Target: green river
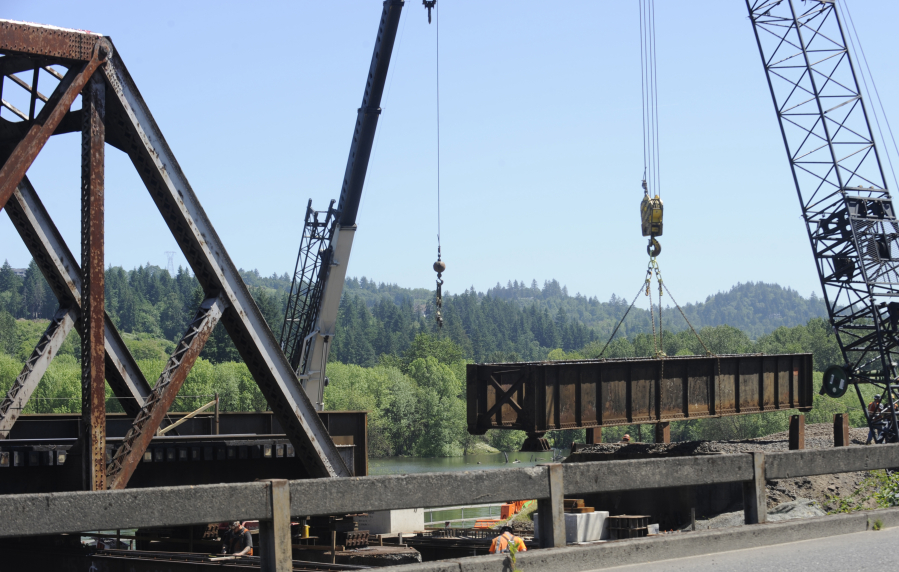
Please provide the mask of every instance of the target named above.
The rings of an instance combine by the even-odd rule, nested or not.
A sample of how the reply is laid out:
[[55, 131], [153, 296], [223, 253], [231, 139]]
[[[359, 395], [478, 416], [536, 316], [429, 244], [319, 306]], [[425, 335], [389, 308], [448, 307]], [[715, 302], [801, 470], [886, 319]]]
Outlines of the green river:
[[[504, 453], [437, 458], [394, 457], [371, 459], [369, 463], [369, 475], [389, 475], [434, 472], [488, 470], [510, 468], [532, 467], [552, 460], [554, 452], [542, 453], [507, 453], [508, 461]], [[447, 520], [453, 528], [468, 528], [473, 527], [477, 519], [500, 518], [500, 504], [495, 504], [435, 509], [430, 509], [425, 512], [425, 527], [435, 526], [442, 527]], [[565, 455], [570, 452], [564, 449], [555, 453]]]

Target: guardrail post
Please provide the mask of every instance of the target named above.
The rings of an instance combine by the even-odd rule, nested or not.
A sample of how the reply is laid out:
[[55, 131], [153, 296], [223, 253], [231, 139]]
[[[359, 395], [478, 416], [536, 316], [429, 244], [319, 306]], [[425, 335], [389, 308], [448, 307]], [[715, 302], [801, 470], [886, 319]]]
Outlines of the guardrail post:
[[834, 447], [850, 446], [849, 427], [849, 418], [848, 414], [834, 414]]
[[585, 440], [587, 445], [598, 444], [602, 442], [602, 427], [596, 428], [590, 428], [586, 429], [586, 438]]
[[670, 430], [670, 422], [660, 422], [655, 425], [655, 443], [671, 443]]
[[789, 431], [789, 450], [800, 450], [805, 449], [805, 419], [804, 415], [793, 415], [790, 420]]
[[762, 452], [750, 452], [752, 461], [753, 473], [752, 480], [743, 482], [744, 524], [755, 524], [767, 522], [767, 499], [765, 469], [765, 454]]
[[272, 520], [259, 520], [259, 541], [261, 552], [261, 564], [260, 568], [262, 572], [292, 572], [293, 568], [290, 529], [291, 524], [290, 513], [290, 501], [289, 482], [284, 479], [270, 479]]
[[541, 548], [562, 547], [566, 546], [566, 534], [564, 504], [563, 467], [559, 462], [539, 465], [547, 468], [550, 497], [545, 499], [538, 499], [537, 515], [539, 519], [539, 544]]

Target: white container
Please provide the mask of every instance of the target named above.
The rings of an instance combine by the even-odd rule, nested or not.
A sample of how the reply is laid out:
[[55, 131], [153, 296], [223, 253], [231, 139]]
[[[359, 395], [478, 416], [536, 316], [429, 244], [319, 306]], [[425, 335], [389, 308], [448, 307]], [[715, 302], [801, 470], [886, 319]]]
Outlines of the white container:
[[[610, 512], [606, 511], [596, 511], [592, 513], [572, 514], [565, 514], [566, 536], [566, 543], [570, 544], [595, 541], [600, 540], [607, 540], [609, 537], [609, 525], [608, 520]], [[539, 522], [538, 513], [534, 513], [533, 517], [535, 528], [535, 538], [539, 538]]]
[[367, 530], [372, 534], [393, 534], [403, 532], [425, 531], [424, 516], [424, 508], [411, 509], [372, 511], [365, 516], [357, 516], [358, 530]]

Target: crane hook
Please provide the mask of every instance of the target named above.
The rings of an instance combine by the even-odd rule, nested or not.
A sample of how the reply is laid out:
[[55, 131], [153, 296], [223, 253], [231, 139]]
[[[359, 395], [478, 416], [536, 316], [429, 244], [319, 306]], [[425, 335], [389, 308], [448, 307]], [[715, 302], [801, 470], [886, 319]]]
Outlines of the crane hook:
[[653, 197], [650, 196], [649, 190], [645, 178], [642, 183], [642, 187], [644, 191], [644, 196], [640, 206], [641, 214], [641, 226], [643, 237], [649, 237], [649, 242], [647, 248], [648, 255], [653, 258], [659, 255], [661, 251], [661, 247], [656, 237], [663, 235], [663, 202], [657, 194]]
[[423, 6], [427, 9], [428, 15], [428, 19], [429, 25], [432, 20], [431, 15], [431, 11], [435, 6], [437, 0], [423, 0]]

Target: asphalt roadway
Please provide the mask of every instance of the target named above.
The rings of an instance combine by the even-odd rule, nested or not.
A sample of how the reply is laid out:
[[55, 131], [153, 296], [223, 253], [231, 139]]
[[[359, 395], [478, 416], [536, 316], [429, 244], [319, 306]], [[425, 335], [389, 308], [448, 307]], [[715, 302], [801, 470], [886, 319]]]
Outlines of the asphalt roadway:
[[604, 572], [638, 570], [642, 572], [694, 572], [707, 570], [717, 572], [756, 572], [810, 570], [817, 572], [838, 572], [882, 570], [892, 570], [896, 565], [896, 556], [894, 550], [899, 540], [899, 527], [877, 531], [862, 532], [805, 541], [677, 559], [665, 560], [603, 569]]

